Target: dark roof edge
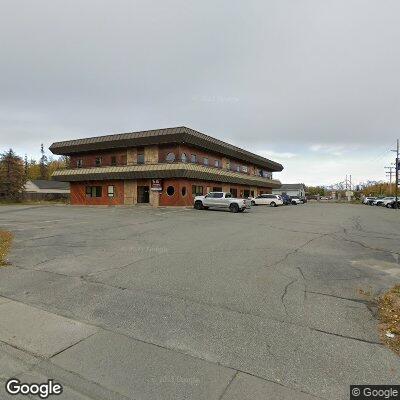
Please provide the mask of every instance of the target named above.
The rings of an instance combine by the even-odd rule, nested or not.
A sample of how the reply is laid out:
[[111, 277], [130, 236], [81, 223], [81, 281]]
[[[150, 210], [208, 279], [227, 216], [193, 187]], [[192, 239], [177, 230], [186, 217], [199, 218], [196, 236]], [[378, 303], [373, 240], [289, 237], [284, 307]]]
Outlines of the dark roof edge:
[[72, 140], [59, 142], [54, 142], [49, 149], [54, 154], [62, 154], [69, 155], [80, 152], [100, 150], [104, 150], [112, 148], [122, 148], [132, 146], [139, 146], [155, 144], [180, 143], [185, 143], [197, 146], [235, 158], [268, 168], [273, 171], [283, 171], [283, 165], [243, 149], [189, 128], [182, 126], [183, 127], [168, 128], [110, 135], [98, 136], [89, 138]]

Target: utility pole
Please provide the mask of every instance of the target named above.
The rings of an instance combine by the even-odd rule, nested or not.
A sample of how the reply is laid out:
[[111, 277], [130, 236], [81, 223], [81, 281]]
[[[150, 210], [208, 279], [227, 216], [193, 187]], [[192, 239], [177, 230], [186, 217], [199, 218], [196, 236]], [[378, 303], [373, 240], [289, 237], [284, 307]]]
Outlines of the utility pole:
[[398, 208], [398, 194], [399, 174], [399, 166], [400, 168], [399, 161], [400, 163], [399, 156], [399, 139], [397, 139], [397, 143], [396, 150], [391, 150], [394, 152], [396, 152], [396, 156], [395, 175], [395, 201], [394, 208]]
[[389, 170], [390, 171], [386, 171], [386, 175], [390, 176], [389, 177], [389, 193], [391, 196], [392, 192], [392, 175], [394, 175], [394, 173], [395, 167], [391, 166], [385, 166], [384, 168]]

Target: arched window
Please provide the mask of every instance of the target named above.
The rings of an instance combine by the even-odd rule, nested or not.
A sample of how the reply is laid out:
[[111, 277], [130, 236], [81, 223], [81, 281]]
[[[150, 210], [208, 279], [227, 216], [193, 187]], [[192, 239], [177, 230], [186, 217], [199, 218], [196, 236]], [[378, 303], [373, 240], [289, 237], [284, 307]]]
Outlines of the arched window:
[[174, 187], [172, 186], [168, 186], [167, 189], [167, 195], [169, 196], [173, 196], [175, 191]]
[[173, 152], [169, 152], [171, 153], [168, 153], [166, 157], [166, 161], [171, 163], [175, 161], [175, 154]]
[[181, 161], [185, 163], [187, 162], [187, 155], [184, 153], [182, 153], [181, 157]]
[[181, 192], [183, 197], [186, 196], [187, 190], [185, 186], [184, 185], [181, 189]]

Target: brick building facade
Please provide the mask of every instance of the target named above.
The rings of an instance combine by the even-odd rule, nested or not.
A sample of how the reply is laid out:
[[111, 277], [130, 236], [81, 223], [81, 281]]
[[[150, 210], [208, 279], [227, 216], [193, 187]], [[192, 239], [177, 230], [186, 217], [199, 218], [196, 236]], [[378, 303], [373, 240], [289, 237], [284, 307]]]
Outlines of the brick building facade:
[[195, 195], [204, 194], [210, 191], [230, 191], [234, 196], [246, 197], [264, 193], [271, 193], [272, 189], [280, 187], [280, 182], [272, 178], [272, 173], [283, 169], [282, 165], [186, 127], [180, 127], [87, 138], [53, 143], [49, 149], [55, 154], [71, 156], [69, 169], [54, 171], [53, 179], [70, 182], [71, 204], [102, 205], [127, 205], [145, 203], [155, 206], [191, 206]]

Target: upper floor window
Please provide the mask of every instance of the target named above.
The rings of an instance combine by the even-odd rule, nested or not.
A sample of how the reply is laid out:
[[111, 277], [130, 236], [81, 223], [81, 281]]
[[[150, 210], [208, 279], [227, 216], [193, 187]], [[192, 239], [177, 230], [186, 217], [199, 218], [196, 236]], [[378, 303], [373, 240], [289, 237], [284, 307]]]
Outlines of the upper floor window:
[[242, 166], [242, 171], [246, 173], [248, 172], [248, 167], [245, 165]]
[[117, 163], [117, 161], [116, 156], [111, 156], [111, 160], [110, 162], [111, 166], [115, 166]]
[[236, 171], [239, 172], [240, 172], [240, 165], [237, 165], [236, 167]]
[[78, 168], [82, 168], [83, 166], [83, 159], [77, 159], [76, 163], [77, 167]]
[[197, 162], [197, 158], [196, 154], [191, 154], [191, 161], [192, 163], [196, 163]]
[[166, 156], [166, 161], [171, 163], [175, 161], [175, 154], [173, 152], [169, 152]]
[[204, 165], [208, 165], [209, 163], [209, 161], [207, 157], [204, 157], [203, 160]]
[[140, 164], [144, 164], [145, 162], [144, 149], [142, 148], [138, 148], [137, 153], [137, 163]]
[[262, 176], [266, 178], [271, 179], [272, 177], [272, 173], [268, 171], [263, 170], [262, 172]]
[[98, 167], [102, 165], [102, 157], [96, 157], [95, 160], [95, 166]]
[[186, 153], [182, 153], [181, 157], [181, 161], [185, 163], [187, 162], [187, 157]]
[[216, 159], [214, 164], [215, 166], [215, 167], [219, 168], [220, 164], [218, 159]]

